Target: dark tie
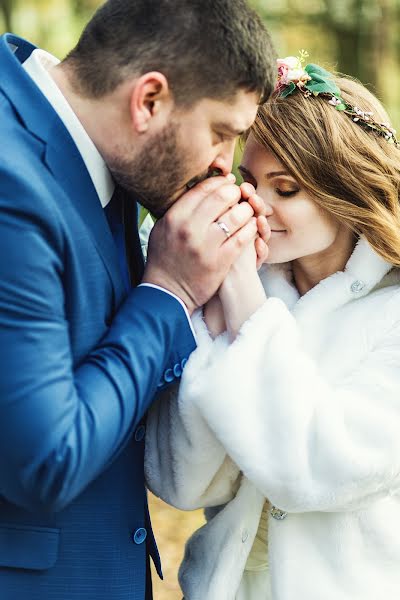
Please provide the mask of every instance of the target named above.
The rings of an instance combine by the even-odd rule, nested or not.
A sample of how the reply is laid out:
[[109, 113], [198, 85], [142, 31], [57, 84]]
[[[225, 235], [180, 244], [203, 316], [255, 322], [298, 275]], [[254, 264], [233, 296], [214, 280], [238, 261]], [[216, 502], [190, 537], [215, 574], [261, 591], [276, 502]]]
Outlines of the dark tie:
[[116, 186], [113, 196], [109, 203], [104, 210], [117, 248], [120, 267], [124, 282], [127, 290], [139, 284], [143, 276], [144, 266], [143, 257], [137, 227], [137, 204], [134, 198], [127, 192], [122, 187]]

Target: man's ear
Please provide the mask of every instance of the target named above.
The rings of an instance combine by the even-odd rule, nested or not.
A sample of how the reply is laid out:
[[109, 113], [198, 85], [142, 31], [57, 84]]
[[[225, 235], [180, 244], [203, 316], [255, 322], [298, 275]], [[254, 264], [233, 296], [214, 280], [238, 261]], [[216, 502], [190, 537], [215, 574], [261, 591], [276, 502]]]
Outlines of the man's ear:
[[135, 81], [135, 84], [132, 90], [130, 101], [130, 108], [132, 124], [137, 133], [145, 133], [148, 129], [153, 118], [159, 115], [162, 109], [167, 107], [172, 102], [172, 98], [167, 79], [162, 73], [156, 72], [150, 72], [143, 75]]

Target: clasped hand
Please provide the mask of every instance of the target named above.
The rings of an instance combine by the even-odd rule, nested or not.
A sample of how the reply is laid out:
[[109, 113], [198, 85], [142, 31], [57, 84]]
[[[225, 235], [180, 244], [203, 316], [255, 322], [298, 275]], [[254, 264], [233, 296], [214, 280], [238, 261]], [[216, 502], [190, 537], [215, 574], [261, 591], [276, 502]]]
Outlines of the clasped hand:
[[204, 180], [182, 196], [156, 224], [150, 236], [147, 262], [143, 281], [158, 285], [178, 296], [185, 304], [190, 314], [197, 308], [205, 305], [216, 293], [231, 271], [241, 271], [249, 265], [250, 270], [256, 272], [256, 264], [264, 261], [267, 255], [267, 244], [270, 233], [265, 213], [265, 207], [261, 198], [256, 195], [254, 187], [247, 183], [237, 186], [233, 175], [215, 177]]

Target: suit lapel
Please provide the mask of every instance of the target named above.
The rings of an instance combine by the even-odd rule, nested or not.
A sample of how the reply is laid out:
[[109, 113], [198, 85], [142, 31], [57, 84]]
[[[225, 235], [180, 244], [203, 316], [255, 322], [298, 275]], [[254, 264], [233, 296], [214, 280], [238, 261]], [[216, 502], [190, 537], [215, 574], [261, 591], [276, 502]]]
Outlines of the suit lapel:
[[[2, 74], [0, 88], [9, 99], [27, 129], [45, 144], [44, 164], [51, 172], [57, 182], [65, 192], [65, 201], [69, 200], [74, 206], [79, 217], [83, 221], [113, 283], [117, 300], [121, 299], [124, 294], [124, 285], [118, 262], [117, 250], [99, 199], [83, 160], [72, 138], [53, 108], [21, 66], [22, 62], [28, 58], [36, 47], [17, 37], [8, 34], [0, 38], [0, 70]], [[11, 51], [9, 43], [14, 47]]]
[[63, 189], [81, 219], [84, 223], [112, 281], [118, 299], [123, 296], [125, 288], [119, 265], [117, 250], [101, 204], [91, 179], [81, 156], [68, 132], [58, 117], [53, 122], [46, 148], [44, 159], [45, 163], [59, 184]]

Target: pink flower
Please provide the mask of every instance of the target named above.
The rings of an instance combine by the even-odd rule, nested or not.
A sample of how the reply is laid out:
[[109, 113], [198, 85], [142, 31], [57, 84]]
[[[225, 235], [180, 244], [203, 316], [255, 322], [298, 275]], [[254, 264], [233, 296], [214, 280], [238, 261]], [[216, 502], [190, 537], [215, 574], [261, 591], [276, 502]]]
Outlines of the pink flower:
[[301, 59], [291, 56], [290, 56], [285, 58], [277, 60], [278, 78], [276, 89], [278, 90], [292, 82], [296, 84], [299, 87], [303, 87], [305, 83], [311, 79], [307, 72], [303, 69]]
[[287, 81], [287, 79], [288, 69], [286, 65], [282, 65], [278, 67], [278, 76], [281, 83], [286, 83]]
[[278, 69], [282, 66], [289, 70], [301, 68], [301, 63], [299, 59], [295, 57], [291, 56], [281, 59], [277, 59], [277, 65]]

